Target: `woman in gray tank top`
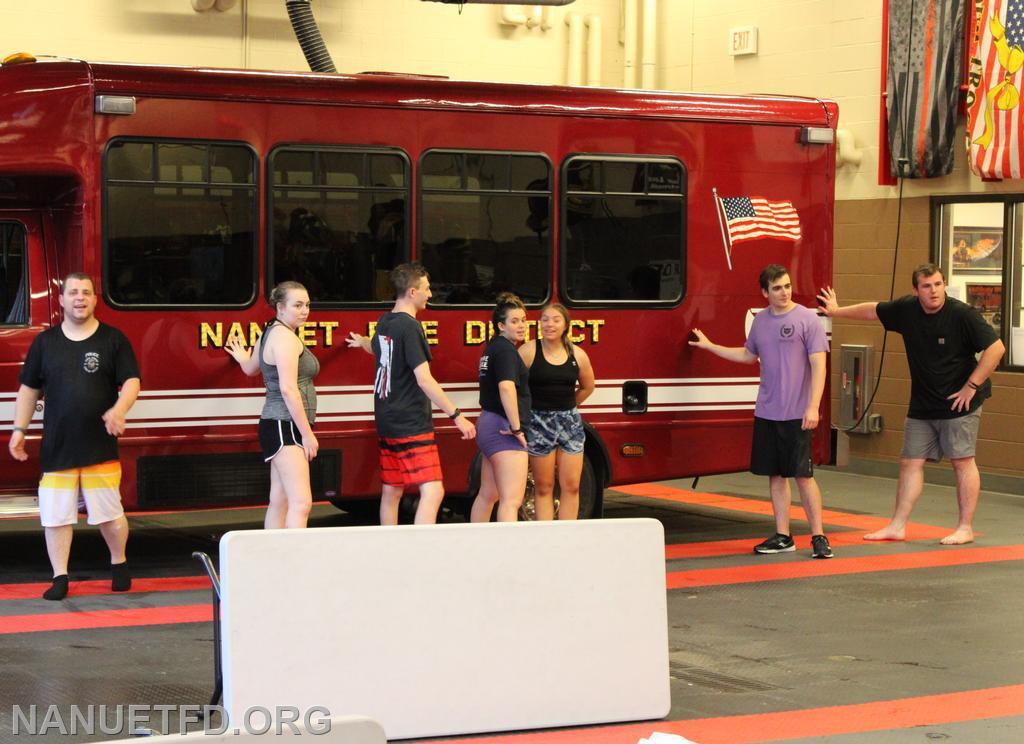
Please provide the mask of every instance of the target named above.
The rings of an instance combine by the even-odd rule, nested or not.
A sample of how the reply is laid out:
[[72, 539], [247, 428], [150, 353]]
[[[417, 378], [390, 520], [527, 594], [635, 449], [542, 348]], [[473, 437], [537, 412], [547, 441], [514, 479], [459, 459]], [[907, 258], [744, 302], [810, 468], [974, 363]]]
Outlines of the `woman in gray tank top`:
[[312, 502], [309, 463], [317, 454], [318, 442], [312, 428], [315, 421], [316, 395], [313, 379], [319, 371], [319, 362], [297, 336], [297, 331], [308, 318], [310, 302], [306, 289], [300, 283], [289, 281], [278, 284], [271, 294], [270, 301], [276, 312], [275, 316], [266, 326], [252, 353], [238, 336], [231, 337], [225, 345], [225, 349], [249, 376], [262, 372], [266, 388], [266, 397], [259, 424], [259, 438], [265, 460], [271, 464], [271, 488], [265, 528], [305, 527]]

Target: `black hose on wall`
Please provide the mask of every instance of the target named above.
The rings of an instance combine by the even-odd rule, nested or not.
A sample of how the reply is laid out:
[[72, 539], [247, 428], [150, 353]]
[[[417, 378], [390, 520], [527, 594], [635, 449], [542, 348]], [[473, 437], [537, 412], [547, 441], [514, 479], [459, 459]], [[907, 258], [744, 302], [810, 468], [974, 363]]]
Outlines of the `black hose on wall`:
[[311, 70], [315, 72], [337, 72], [334, 64], [323, 40], [311, 9], [311, 0], [286, 0], [287, 11], [295, 34]]

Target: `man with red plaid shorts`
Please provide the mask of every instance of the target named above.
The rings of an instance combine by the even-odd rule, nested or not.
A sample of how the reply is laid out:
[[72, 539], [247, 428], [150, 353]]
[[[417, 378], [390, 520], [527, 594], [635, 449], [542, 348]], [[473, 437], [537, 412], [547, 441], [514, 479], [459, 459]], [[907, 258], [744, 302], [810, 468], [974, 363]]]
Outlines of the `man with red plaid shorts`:
[[374, 355], [377, 361], [374, 388], [375, 418], [379, 441], [382, 488], [380, 519], [382, 525], [397, 525], [400, 500], [407, 487], [418, 487], [420, 498], [415, 517], [415, 524], [434, 524], [444, 495], [442, 475], [432, 422], [431, 402], [451, 417], [465, 440], [475, 438], [475, 427], [452, 402], [431, 374], [429, 364], [431, 357], [425, 335], [415, 315], [424, 310], [431, 295], [428, 273], [420, 264], [406, 263], [395, 268], [390, 275], [396, 298], [394, 308], [379, 319], [372, 338], [350, 333], [347, 342], [350, 347], [359, 347]]

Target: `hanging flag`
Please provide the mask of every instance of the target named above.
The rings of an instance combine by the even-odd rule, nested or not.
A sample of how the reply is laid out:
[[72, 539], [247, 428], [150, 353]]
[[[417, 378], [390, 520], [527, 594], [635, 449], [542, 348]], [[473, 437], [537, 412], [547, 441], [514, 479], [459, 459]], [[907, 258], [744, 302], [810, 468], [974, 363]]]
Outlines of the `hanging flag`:
[[801, 234], [798, 213], [790, 201], [772, 201], [759, 197], [724, 197], [720, 199], [725, 216], [730, 244], [762, 238], [773, 238], [791, 241], [800, 240]]
[[886, 109], [886, 128], [890, 152], [890, 172], [893, 177], [926, 178], [948, 175], [953, 169], [956, 119], [963, 73], [963, 54], [965, 11], [965, 0], [888, 0]]
[[981, 10], [977, 17], [971, 44], [971, 71], [969, 79], [967, 131], [970, 169], [977, 175], [988, 179], [1022, 178], [1020, 98], [1021, 82], [1021, 69], [1024, 64], [1024, 0], [977, 0]]

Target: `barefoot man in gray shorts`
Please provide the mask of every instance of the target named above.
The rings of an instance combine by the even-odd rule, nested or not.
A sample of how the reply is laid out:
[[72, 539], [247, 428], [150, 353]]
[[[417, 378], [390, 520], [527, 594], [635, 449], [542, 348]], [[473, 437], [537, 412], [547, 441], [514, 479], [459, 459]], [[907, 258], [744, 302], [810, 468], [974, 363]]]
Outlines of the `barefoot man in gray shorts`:
[[980, 489], [980, 478], [974, 457], [983, 401], [991, 395], [990, 377], [1006, 350], [995, 331], [972, 306], [946, 296], [944, 277], [937, 265], [923, 264], [912, 273], [913, 294], [888, 302], [867, 302], [840, 308], [834, 289], [825, 287], [818, 296], [827, 315], [836, 318], [880, 321], [886, 329], [903, 335], [912, 385], [901, 456], [894, 517], [886, 527], [863, 537], [867, 540], [903, 540], [911, 511], [923, 488], [925, 462], [949, 458], [956, 475], [959, 521], [956, 530], [939, 542], [948, 546], [969, 543], [974, 539], [972, 523]]

